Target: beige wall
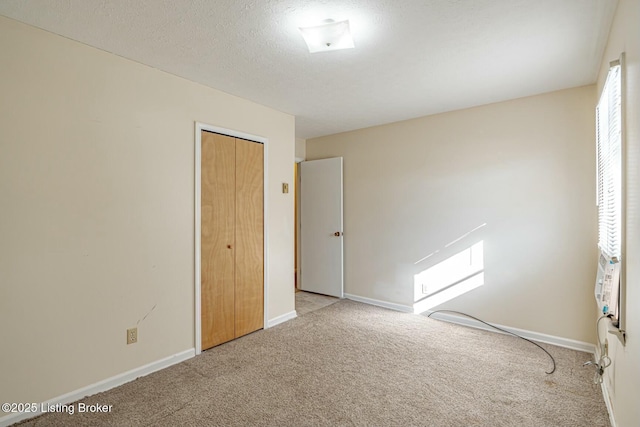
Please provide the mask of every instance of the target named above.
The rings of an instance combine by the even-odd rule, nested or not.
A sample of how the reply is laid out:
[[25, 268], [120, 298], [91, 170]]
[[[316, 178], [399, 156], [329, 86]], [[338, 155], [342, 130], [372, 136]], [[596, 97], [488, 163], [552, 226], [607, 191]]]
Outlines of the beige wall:
[[[307, 140], [307, 160], [338, 156], [344, 156], [344, 199], [345, 293], [409, 306], [414, 302], [414, 275], [483, 240], [485, 284], [438, 307], [464, 311], [495, 323], [587, 342], [594, 342], [593, 313], [594, 308], [593, 285], [595, 269], [596, 221], [594, 182], [594, 120], [595, 86], [588, 86], [319, 138]], [[483, 227], [452, 244], [447, 245], [484, 223]], [[417, 262], [435, 251], [440, 251], [423, 261]]]
[[296, 138], [295, 141], [295, 155], [296, 159], [300, 159], [304, 160], [306, 155], [306, 140], [301, 138]]
[[608, 335], [603, 326], [602, 337], [607, 337], [609, 344], [609, 354], [613, 361], [612, 366], [606, 370], [605, 384], [610, 396], [617, 427], [630, 427], [640, 425], [640, 409], [637, 402], [640, 395], [640, 341], [637, 337], [640, 333], [640, 314], [638, 310], [640, 298], [640, 185], [640, 125], [639, 121], [640, 113], [640, 2], [636, 0], [620, 0], [617, 9], [598, 80], [598, 95], [606, 79], [609, 62], [618, 58], [623, 51], [626, 57], [626, 89], [623, 94], [626, 105], [625, 124], [627, 152], [627, 162], [626, 247], [623, 256], [626, 267], [626, 329], [628, 338], [626, 346], [622, 346], [619, 340], [612, 335]]
[[[294, 121], [293, 117], [16, 22], [0, 17], [0, 329], [0, 402], [40, 402], [194, 347], [194, 121], [268, 137], [268, 248], [269, 318], [294, 311], [293, 280], [293, 194], [281, 194], [281, 182], [291, 182], [294, 160]], [[138, 325], [139, 343], [125, 346], [125, 329]]]

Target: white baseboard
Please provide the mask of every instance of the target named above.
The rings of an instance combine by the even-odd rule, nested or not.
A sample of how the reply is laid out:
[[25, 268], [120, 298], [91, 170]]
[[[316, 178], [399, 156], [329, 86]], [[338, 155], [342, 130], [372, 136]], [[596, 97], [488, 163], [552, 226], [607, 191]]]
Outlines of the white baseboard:
[[606, 386], [604, 381], [600, 384], [601, 386], [602, 392], [605, 403], [609, 416], [611, 427], [617, 427], [617, 425], [615, 419], [610, 397], [607, 386]]
[[292, 311], [284, 314], [271, 319], [267, 322], [267, 328], [270, 328], [279, 324], [295, 318], [297, 317], [297, 312], [294, 310]]
[[0, 427], [6, 427], [19, 421], [37, 416], [42, 414], [40, 408], [58, 404], [68, 404], [84, 398], [88, 396], [108, 390], [160, 370], [194, 357], [196, 350], [192, 348], [148, 364], [117, 375], [98, 382], [54, 398], [40, 404], [36, 412], [26, 413], [13, 413], [0, 418]]
[[344, 297], [351, 300], [368, 304], [390, 309], [392, 310], [409, 313], [413, 313], [413, 307], [400, 304], [383, 301], [360, 296], [345, 293]]
[[[595, 354], [595, 345], [593, 344], [566, 338], [549, 335], [532, 331], [525, 330], [502, 325], [494, 324], [496, 326], [507, 331], [514, 333], [528, 339], [535, 341], [554, 345], [579, 351]], [[449, 313], [439, 313], [435, 312], [430, 318], [489, 331], [503, 333], [499, 331], [481, 323], [473, 319], [462, 316]], [[427, 311], [426, 314], [431, 314], [431, 311]]]

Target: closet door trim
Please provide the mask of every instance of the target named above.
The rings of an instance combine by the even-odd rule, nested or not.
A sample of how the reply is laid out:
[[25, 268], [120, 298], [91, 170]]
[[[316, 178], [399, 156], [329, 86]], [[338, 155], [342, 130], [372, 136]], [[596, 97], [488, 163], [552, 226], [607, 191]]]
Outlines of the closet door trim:
[[268, 243], [268, 197], [267, 192], [268, 188], [268, 139], [266, 138], [233, 130], [196, 122], [195, 127], [195, 240], [195, 316], [194, 320], [195, 326], [195, 355], [202, 353], [201, 299], [201, 181], [202, 144], [201, 137], [202, 131], [207, 131], [264, 144], [263, 159], [263, 181], [264, 185], [263, 204], [263, 212], [264, 274], [263, 280], [264, 288], [264, 329], [268, 328], [268, 290], [269, 286], [268, 279], [268, 255], [267, 251]]

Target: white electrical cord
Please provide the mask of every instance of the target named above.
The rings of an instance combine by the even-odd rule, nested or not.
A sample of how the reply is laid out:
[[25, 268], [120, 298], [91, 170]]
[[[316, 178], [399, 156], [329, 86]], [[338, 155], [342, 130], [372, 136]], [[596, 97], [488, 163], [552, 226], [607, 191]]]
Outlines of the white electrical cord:
[[611, 360], [608, 355], [608, 347], [607, 350], [607, 354], [604, 353], [603, 348], [603, 344], [600, 337], [599, 326], [601, 320], [610, 318], [605, 315], [599, 317], [596, 323], [597, 340], [600, 351], [600, 356], [598, 362], [588, 362], [584, 365], [589, 365], [593, 364], [596, 369], [594, 376], [594, 384], [600, 384], [603, 382], [603, 378], [604, 370], [611, 365]]

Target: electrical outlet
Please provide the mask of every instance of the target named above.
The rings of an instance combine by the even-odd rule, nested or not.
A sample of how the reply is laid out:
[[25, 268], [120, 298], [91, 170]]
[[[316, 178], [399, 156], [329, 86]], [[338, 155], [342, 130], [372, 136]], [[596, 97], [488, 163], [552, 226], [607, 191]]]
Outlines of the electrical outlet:
[[134, 328], [128, 329], [127, 330], [127, 345], [130, 344], [136, 343], [137, 341], [137, 327]]

